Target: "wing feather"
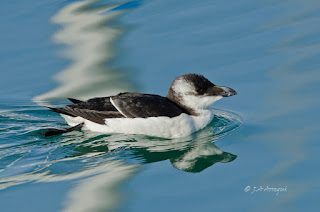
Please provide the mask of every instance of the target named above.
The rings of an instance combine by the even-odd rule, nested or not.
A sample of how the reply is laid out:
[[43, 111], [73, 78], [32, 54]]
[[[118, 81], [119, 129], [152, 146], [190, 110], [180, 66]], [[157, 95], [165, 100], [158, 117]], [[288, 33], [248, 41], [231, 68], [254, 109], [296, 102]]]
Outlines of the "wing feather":
[[90, 99], [86, 101], [81, 101], [74, 104], [68, 105], [62, 108], [50, 108], [52, 111], [67, 115], [74, 117], [78, 117], [79, 116], [83, 118], [99, 124], [105, 124], [105, 119], [110, 118], [143, 118], [164, 116], [171, 117], [179, 116], [182, 113], [188, 113], [173, 102], [166, 98], [161, 96], [148, 94], [132, 93], [121, 93], [115, 96], [96, 98]]
[[166, 98], [161, 96], [148, 94], [130, 93], [123, 93], [112, 97], [113, 105], [123, 114], [129, 118], [138, 118], [157, 117], [162, 116], [173, 117], [178, 116], [182, 113], [188, 113], [173, 102]]

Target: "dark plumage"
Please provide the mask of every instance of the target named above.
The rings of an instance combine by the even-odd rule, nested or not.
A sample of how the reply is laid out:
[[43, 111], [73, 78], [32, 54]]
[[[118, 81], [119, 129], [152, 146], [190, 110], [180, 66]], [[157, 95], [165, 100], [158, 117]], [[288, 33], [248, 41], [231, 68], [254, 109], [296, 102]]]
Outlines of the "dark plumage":
[[[207, 92], [207, 90], [215, 86], [215, 85], [202, 75], [196, 74], [189, 74], [181, 76], [182, 77], [191, 84], [193, 84], [195, 88], [198, 95], [202, 95]], [[181, 77], [176, 78], [179, 80], [180, 78]]]
[[72, 98], [68, 98], [69, 102], [70, 100], [71, 102], [76, 104], [79, 103], [83, 102], [83, 101]]
[[[95, 98], [84, 101], [76, 100], [69, 100], [73, 102], [79, 102], [74, 104], [68, 105], [62, 108], [54, 108], [48, 107], [53, 111], [58, 113], [75, 117], [79, 116], [96, 123], [101, 124], [106, 124], [104, 119], [109, 118], [138, 118], [157, 117], [161, 116], [174, 117], [179, 115], [182, 113], [189, 113], [180, 107], [176, 104], [165, 97], [160, 96], [156, 95], [135, 93], [128, 93], [121, 93], [117, 95], [108, 97]], [[110, 98], [113, 100], [114, 105], [111, 103]]]
[[44, 131], [40, 132], [39, 134], [46, 136], [44, 137], [50, 136], [57, 135], [69, 132], [80, 129], [83, 127], [84, 123], [81, 123], [77, 125], [66, 129], [59, 129], [53, 128], [49, 128]]

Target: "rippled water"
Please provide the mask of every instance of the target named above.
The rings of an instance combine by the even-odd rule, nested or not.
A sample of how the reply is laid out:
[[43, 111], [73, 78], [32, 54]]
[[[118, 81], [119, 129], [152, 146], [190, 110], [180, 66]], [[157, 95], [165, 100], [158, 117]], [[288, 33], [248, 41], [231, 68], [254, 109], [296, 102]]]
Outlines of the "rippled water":
[[[228, 2], [224, 1], [108, 1], [104, 0], [86, 1], [21, 1], [1, 2], [0, 37], [0, 153], [0, 211], [206, 211], [220, 210], [228, 211], [315, 211], [320, 205], [315, 201], [320, 189], [317, 181], [319, 174], [317, 167], [319, 120], [319, 64], [320, 4], [314, 0], [301, 1], [245, 0]], [[37, 133], [48, 127], [62, 128], [67, 126], [59, 115], [49, 111], [44, 106], [66, 104], [65, 97], [84, 99], [92, 97], [112, 95], [124, 91], [135, 91], [165, 95], [173, 79], [178, 76], [189, 72], [202, 73], [216, 84], [232, 87], [238, 92], [237, 96], [221, 100], [214, 105], [216, 115], [214, 120], [208, 127], [188, 137], [170, 140], [144, 136], [128, 135], [106, 135], [85, 131], [78, 131], [45, 139]], [[282, 192], [275, 192], [267, 188], [283, 188]]]
[[40, 136], [41, 129], [48, 127], [66, 127], [58, 115], [38, 106], [1, 105], [1, 141], [0, 145], [1, 170], [0, 189], [7, 189], [13, 186], [30, 183], [51, 183], [78, 180], [78, 184], [69, 190], [67, 198], [69, 202], [62, 210], [67, 211], [103, 211], [119, 208], [122, 201], [117, 187], [134, 176], [140, 174], [144, 164], [151, 164], [156, 162], [169, 160], [173, 167], [184, 172], [198, 173], [218, 162], [225, 163], [233, 161], [237, 156], [219, 149], [214, 142], [241, 126], [242, 121], [237, 115], [223, 111], [215, 110], [215, 118], [211, 124], [199, 132], [184, 138], [176, 139], [165, 139], [140, 135], [104, 135], [88, 131], [80, 131], [49, 138]]

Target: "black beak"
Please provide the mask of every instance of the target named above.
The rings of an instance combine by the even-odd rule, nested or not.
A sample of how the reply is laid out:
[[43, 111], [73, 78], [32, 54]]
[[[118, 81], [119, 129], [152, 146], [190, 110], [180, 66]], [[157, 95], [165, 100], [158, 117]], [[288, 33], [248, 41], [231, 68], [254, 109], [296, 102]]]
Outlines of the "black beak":
[[235, 95], [237, 95], [237, 93], [234, 89], [227, 87], [220, 86], [218, 87], [222, 89], [222, 91], [218, 94], [221, 95], [223, 97], [229, 97]]

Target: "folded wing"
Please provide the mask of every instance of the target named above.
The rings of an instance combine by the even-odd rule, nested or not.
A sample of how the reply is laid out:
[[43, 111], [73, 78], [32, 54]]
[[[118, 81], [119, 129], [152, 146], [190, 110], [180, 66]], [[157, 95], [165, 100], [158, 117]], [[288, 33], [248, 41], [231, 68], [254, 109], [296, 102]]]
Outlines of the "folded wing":
[[90, 99], [86, 101], [72, 101], [76, 104], [68, 105], [62, 108], [50, 108], [52, 111], [67, 115], [74, 117], [78, 117], [79, 116], [86, 119], [99, 124], [105, 124], [105, 119], [112, 118], [143, 118], [164, 116], [171, 117], [179, 116], [182, 113], [188, 113], [177, 105], [166, 98], [157, 95], [134, 93], [121, 93], [115, 96]]
[[140, 118], [157, 117], [162, 116], [173, 117], [178, 116], [182, 113], [188, 113], [173, 102], [166, 98], [161, 96], [148, 94], [132, 93], [123, 93], [116, 96], [111, 97], [111, 101], [118, 111], [122, 113], [125, 117], [130, 118]]

